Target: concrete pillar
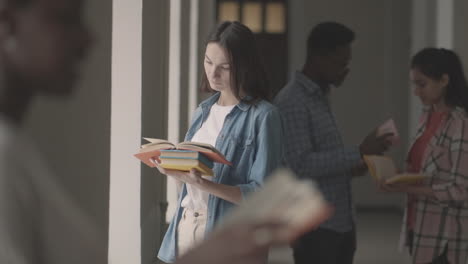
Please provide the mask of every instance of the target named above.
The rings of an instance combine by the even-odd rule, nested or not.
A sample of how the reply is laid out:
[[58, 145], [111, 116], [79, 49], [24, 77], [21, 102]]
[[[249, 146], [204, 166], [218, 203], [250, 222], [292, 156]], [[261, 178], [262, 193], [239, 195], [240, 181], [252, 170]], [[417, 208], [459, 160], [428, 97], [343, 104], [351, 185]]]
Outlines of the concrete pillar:
[[110, 139], [111, 145], [110, 175], [109, 236], [109, 263], [118, 264], [139, 263], [141, 259], [140, 205], [140, 162], [136, 162], [132, 156], [139, 148], [141, 141], [141, 113], [142, 105], [141, 101], [142, 91], [141, 66], [142, 56], [142, 0], [113, 0], [112, 56], [111, 135]]

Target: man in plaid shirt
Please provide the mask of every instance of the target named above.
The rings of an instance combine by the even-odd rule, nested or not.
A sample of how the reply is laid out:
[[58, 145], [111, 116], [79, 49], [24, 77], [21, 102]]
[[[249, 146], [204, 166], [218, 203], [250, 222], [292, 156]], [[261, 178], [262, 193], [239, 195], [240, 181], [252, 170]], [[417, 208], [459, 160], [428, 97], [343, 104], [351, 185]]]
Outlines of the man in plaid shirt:
[[317, 182], [326, 199], [335, 207], [335, 214], [317, 229], [303, 236], [293, 247], [295, 263], [345, 264], [352, 263], [356, 245], [355, 229], [352, 213], [351, 188], [352, 171], [365, 169], [361, 156], [365, 154], [382, 154], [388, 147], [387, 138], [390, 134], [377, 137], [375, 131], [369, 134], [360, 146], [344, 146], [333, 114], [330, 107], [328, 95], [331, 87], [338, 86], [343, 82], [349, 71], [348, 65], [351, 58], [351, 44], [354, 39], [354, 32], [345, 26], [334, 22], [328, 22], [320, 24], [313, 28], [308, 38], [307, 47], [307, 57], [305, 65], [301, 72], [296, 72], [293, 78], [280, 92], [274, 100], [281, 112], [285, 129], [285, 155], [286, 163], [299, 177], [312, 179]]

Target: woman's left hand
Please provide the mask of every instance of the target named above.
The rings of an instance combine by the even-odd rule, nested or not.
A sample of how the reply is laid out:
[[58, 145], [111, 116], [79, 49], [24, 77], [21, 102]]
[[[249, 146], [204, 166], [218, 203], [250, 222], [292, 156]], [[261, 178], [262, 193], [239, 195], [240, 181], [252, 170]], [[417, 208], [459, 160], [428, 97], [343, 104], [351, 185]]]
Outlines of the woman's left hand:
[[177, 180], [188, 184], [195, 185], [203, 183], [204, 179], [202, 178], [202, 174], [198, 170], [192, 169], [189, 172], [183, 171], [166, 169], [161, 167], [159, 162], [155, 160], [152, 160], [155, 165], [160, 172], [161, 173], [169, 176], [172, 177]]
[[191, 168], [190, 172], [187, 172], [175, 170], [170, 170], [170, 175], [178, 180], [179, 180], [188, 184], [195, 185], [203, 183], [204, 179], [203, 180], [202, 175], [198, 170], [192, 169]]
[[411, 187], [412, 185], [400, 183], [392, 183], [390, 184], [385, 182], [385, 180], [381, 180], [377, 182], [376, 183], [377, 187], [380, 191], [387, 192], [394, 192], [407, 193]]
[[388, 184], [384, 182], [380, 182], [378, 187], [379, 187], [380, 190], [386, 192], [401, 192], [405, 193], [408, 192], [408, 187], [410, 187], [406, 184]]
[[429, 192], [431, 192], [431, 188], [426, 186], [424, 186], [423, 182], [411, 183], [393, 183], [389, 184], [384, 182], [385, 181], [382, 181], [378, 183], [378, 187], [381, 191], [388, 192], [395, 192], [412, 194], [416, 194], [420, 193], [424, 195], [428, 195], [425, 193]]

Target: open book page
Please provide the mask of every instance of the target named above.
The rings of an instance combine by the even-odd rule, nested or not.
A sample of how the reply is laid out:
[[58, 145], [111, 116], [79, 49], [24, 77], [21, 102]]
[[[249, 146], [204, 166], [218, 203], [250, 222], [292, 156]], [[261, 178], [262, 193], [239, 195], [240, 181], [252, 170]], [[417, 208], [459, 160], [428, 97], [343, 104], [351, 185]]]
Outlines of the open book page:
[[144, 137], [142, 138], [150, 143], [163, 143], [167, 142], [170, 143], [169, 141], [162, 139], [158, 139], [152, 138]]
[[177, 143], [177, 148], [190, 147], [196, 147], [205, 149], [207, 151], [211, 151], [216, 152], [217, 150], [212, 145], [205, 143], [200, 142], [184, 141], [186, 142], [182, 142], [178, 144]]
[[416, 183], [424, 179], [425, 177], [424, 175], [413, 173], [397, 173], [397, 169], [395, 165], [393, 160], [389, 157], [385, 156], [369, 155], [364, 155], [364, 160], [369, 168], [369, 172], [373, 178], [379, 181], [382, 179], [384, 179], [386, 183], [402, 183], [411, 184]]
[[392, 159], [388, 157], [384, 156], [370, 155], [365, 155], [364, 160], [369, 168], [369, 172], [374, 179], [378, 180], [391, 178], [392, 177], [397, 173], [397, 169]]
[[172, 149], [176, 147], [171, 143], [166, 140], [150, 138], [145, 138], [143, 139], [149, 142], [149, 143], [142, 145], [138, 153], [134, 154], [135, 157], [139, 159], [148, 166], [151, 167], [155, 167], [155, 166], [154, 162], [153, 164], [150, 159], [154, 158], [158, 159], [160, 155], [162, 149]]
[[222, 153], [218, 151], [215, 147], [209, 144], [197, 142], [191, 142], [188, 141], [177, 144], [176, 149], [192, 150], [201, 152], [215, 162], [221, 163], [229, 165], [233, 164], [227, 160], [226, 159]]
[[286, 224], [282, 231], [290, 242], [299, 236], [317, 226], [331, 216], [333, 210], [329, 206], [316, 186], [311, 180], [298, 180], [295, 176], [292, 171], [285, 169], [278, 169], [268, 179], [265, 184], [259, 191], [254, 193], [241, 203], [241, 205], [230, 213], [224, 220], [223, 225], [228, 225], [241, 222], [258, 223], [269, 221]]
[[166, 140], [150, 138], [144, 138], [146, 137], [142, 138], [150, 143], [144, 144], [140, 147], [142, 148], [155, 147], [155, 148], [162, 149], [166, 149], [175, 148], [175, 145], [170, 142]]
[[[226, 164], [231, 166], [233, 164], [227, 160], [222, 153], [221, 153], [215, 148], [212, 145], [198, 142], [183, 142], [175, 145], [168, 141], [167, 140], [151, 138], [142, 138], [150, 143], [142, 145], [138, 153], [134, 154], [134, 156], [150, 167], [155, 167], [155, 164], [150, 161], [154, 158], [159, 161], [159, 158], [161, 154], [161, 150], [177, 149], [184, 150], [191, 150], [196, 151], [202, 153], [209, 159], [214, 162]], [[185, 155], [184, 153], [181, 157]]]

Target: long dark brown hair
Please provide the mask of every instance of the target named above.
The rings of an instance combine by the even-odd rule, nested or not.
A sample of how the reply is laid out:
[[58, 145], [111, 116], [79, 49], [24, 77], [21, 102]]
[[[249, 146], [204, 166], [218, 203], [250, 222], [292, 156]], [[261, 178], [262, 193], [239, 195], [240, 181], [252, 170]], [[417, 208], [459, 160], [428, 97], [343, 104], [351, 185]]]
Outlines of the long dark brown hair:
[[[217, 43], [226, 50], [230, 63], [230, 72], [231, 88], [237, 99], [245, 101], [249, 103], [254, 103], [260, 100], [271, 100], [271, 91], [269, 88], [265, 71], [258, 52], [254, 35], [250, 29], [244, 25], [238, 22], [231, 22], [227, 21], [216, 26], [209, 35], [206, 41], [205, 47], [210, 43]], [[206, 76], [205, 71], [201, 80], [201, 90], [207, 92], [213, 92]], [[249, 98], [242, 98], [241, 94], [243, 91]]]
[[457, 106], [463, 108], [468, 114], [468, 86], [461, 61], [456, 53], [451, 50], [440, 48], [425, 48], [414, 55], [411, 61], [411, 68], [420, 70], [423, 74], [432, 79], [436, 80], [440, 80], [446, 73], [449, 79], [445, 96], [445, 103], [450, 106]]

